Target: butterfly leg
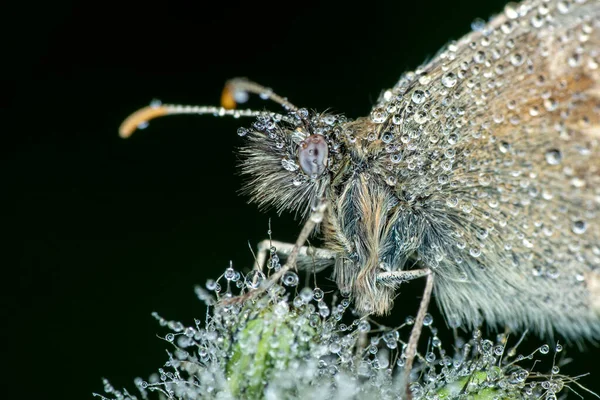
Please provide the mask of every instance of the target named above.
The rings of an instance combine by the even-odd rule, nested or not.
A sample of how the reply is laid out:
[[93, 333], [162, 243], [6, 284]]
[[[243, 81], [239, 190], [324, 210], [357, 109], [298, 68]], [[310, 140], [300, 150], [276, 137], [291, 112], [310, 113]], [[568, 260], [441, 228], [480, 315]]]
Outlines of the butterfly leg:
[[416, 353], [418, 341], [421, 334], [423, 323], [428, 307], [430, 301], [433, 288], [434, 277], [430, 270], [427, 275], [425, 288], [419, 308], [409, 340], [406, 351], [406, 360], [404, 374], [405, 382], [409, 383], [409, 376]]
[[428, 269], [418, 269], [414, 270], [406, 270], [400, 271], [384, 272], [377, 274], [376, 281], [379, 284], [383, 284], [383, 285], [397, 289], [402, 283], [429, 275], [431, 271]]
[[[281, 279], [286, 272], [293, 268], [295, 269], [297, 264], [299, 250], [305, 247], [304, 244], [317, 224], [323, 220], [324, 213], [327, 207], [326, 202], [320, 202], [314, 209], [307, 221], [305, 223], [295, 243], [291, 247], [285, 264], [277, 272], [273, 274], [258, 287], [244, 294], [224, 301], [225, 304], [231, 304], [237, 302], [242, 302], [253, 296], [262, 293]], [[259, 256], [263, 263], [259, 263], [259, 257], [257, 257], [257, 262], [255, 267], [260, 271], [266, 259], [266, 251], [273, 242], [269, 242], [269, 246], [263, 245], [262, 256]]]
[[421, 334], [423, 322], [426, 315], [432, 292], [434, 279], [431, 270], [427, 269], [420, 269], [416, 270], [412, 270], [388, 272], [381, 273], [377, 275], [377, 282], [389, 286], [396, 288], [403, 282], [421, 277], [426, 276], [426, 284], [424, 292], [406, 349], [405, 354], [406, 360], [404, 370], [404, 381], [409, 383], [409, 376], [414, 360], [416, 353], [418, 341]]
[[[309, 246], [300, 246], [298, 251], [296, 263], [296, 267], [301, 270], [310, 270], [316, 272], [320, 272], [335, 262], [336, 253], [328, 249], [316, 248]], [[287, 260], [294, 249], [295, 244], [270, 240], [270, 238], [259, 242], [255, 265], [255, 269], [262, 271], [267, 260], [268, 254], [271, 250], [271, 248], [275, 248], [275, 253], [283, 259]]]

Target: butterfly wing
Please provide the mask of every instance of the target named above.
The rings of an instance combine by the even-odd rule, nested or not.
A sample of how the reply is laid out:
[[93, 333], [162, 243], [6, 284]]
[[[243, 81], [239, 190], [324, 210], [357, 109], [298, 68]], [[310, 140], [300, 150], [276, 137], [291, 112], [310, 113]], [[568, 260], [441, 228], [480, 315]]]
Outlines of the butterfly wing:
[[[399, 242], [417, 241], [419, 257], [437, 273], [435, 294], [450, 323], [476, 325], [483, 319], [494, 325], [506, 325], [515, 329], [534, 327], [541, 333], [559, 332], [570, 338], [600, 336], [600, 155], [600, 2], [596, 0], [558, 1], [535, 0], [509, 6], [480, 30], [451, 43], [432, 60], [414, 72], [405, 74], [393, 88], [384, 92], [371, 113], [371, 120], [377, 127], [384, 149], [377, 154], [377, 171], [402, 201], [407, 217], [398, 219], [397, 233]], [[419, 224], [405, 222], [415, 215], [419, 216]]]

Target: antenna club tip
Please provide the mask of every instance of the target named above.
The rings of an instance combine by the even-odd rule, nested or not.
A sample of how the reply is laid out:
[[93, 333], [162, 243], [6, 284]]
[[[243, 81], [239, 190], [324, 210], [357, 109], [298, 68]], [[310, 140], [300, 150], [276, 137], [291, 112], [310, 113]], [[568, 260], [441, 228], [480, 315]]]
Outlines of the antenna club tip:
[[234, 89], [231, 84], [227, 83], [223, 89], [221, 96], [221, 105], [223, 108], [231, 110], [236, 108], [237, 104], [235, 97]]
[[145, 127], [150, 120], [169, 114], [169, 110], [166, 106], [148, 106], [138, 110], [127, 117], [119, 127], [119, 136], [124, 139], [128, 138], [139, 128]]
[[122, 127], [120, 127], [119, 130], [119, 137], [123, 139], [127, 139], [128, 138], [134, 133], [135, 129], [133, 129], [133, 130]]

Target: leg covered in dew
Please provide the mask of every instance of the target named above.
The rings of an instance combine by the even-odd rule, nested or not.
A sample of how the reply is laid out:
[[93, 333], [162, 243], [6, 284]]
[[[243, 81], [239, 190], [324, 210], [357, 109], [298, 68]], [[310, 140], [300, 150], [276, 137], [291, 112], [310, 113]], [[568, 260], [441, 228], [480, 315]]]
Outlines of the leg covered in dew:
[[406, 360], [403, 373], [403, 378], [405, 383], [409, 383], [409, 377], [416, 353], [418, 343], [422, 330], [424, 320], [432, 294], [434, 278], [433, 274], [429, 269], [427, 274], [426, 283], [422, 299], [419, 308], [411, 333], [406, 349], [405, 354]]
[[[311, 246], [302, 246], [298, 248], [296, 264], [296, 269], [301, 270], [306, 270], [314, 272], [319, 272], [334, 264], [336, 256], [336, 253], [327, 249], [315, 248]], [[276, 254], [283, 263], [287, 260], [294, 249], [295, 244], [270, 240], [266, 239], [258, 243], [258, 250], [255, 263], [255, 269], [262, 271], [267, 261], [269, 253]]]
[[[226, 303], [228, 303], [244, 301], [254, 296], [263, 292], [280, 280], [286, 272], [292, 269], [296, 269], [300, 251], [303, 247], [310, 234], [314, 229], [316, 225], [322, 221], [327, 206], [325, 202], [321, 202], [313, 211], [303, 227], [297, 240], [290, 250], [285, 264], [281, 267], [279, 271], [273, 274], [267, 279], [261, 283], [259, 287], [245, 294], [227, 300]], [[266, 261], [266, 250], [262, 251], [265, 253], [261, 258]], [[307, 248], [307, 256], [309, 251]], [[258, 263], [258, 256], [257, 258], [257, 265]]]

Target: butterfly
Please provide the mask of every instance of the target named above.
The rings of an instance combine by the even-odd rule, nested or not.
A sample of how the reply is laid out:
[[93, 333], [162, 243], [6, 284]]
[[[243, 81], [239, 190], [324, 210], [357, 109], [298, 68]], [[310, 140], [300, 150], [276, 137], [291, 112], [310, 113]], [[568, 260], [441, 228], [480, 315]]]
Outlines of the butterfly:
[[[247, 141], [240, 151], [242, 174], [248, 177], [243, 190], [258, 206], [293, 212], [306, 221], [317, 203], [327, 206], [313, 233], [323, 239], [320, 249], [268, 241], [260, 243], [257, 264], [261, 269], [271, 249], [274, 263], [296, 252], [296, 267], [320, 270], [331, 267], [339, 289], [350, 293], [358, 313], [381, 315], [390, 313], [400, 284], [426, 276], [427, 283], [420, 316], [433, 295], [450, 326], [476, 327], [482, 323], [518, 331], [528, 329], [546, 337], [556, 332], [571, 340], [600, 337], [600, 0], [530, 0], [510, 4], [500, 13], [459, 40], [448, 43], [433, 59], [411, 72], [404, 73], [392, 88], [384, 90], [368, 116], [352, 119], [344, 115], [299, 108], [271, 90], [242, 78], [229, 81], [221, 103], [226, 107], [155, 105], [136, 112], [121, 125], [121, 137], [129, 136], [139, 124], [158, 116], [185, 113], [255, 117], [255, 122], [237, 131]], [[232, 109], [246, 100], [249, 92], [283, 105], [283, 113]]]

